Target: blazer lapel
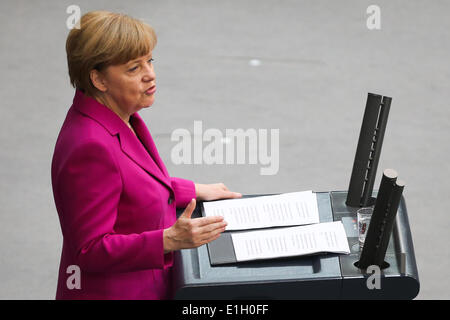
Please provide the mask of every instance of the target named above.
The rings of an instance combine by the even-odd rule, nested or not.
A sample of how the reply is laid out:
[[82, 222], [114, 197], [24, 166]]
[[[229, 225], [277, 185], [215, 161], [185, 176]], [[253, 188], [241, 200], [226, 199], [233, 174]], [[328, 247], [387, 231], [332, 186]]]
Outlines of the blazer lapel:
[[94, 99], [84, 95], [81, 91], [77, 90], [74, 100], [73, 106], [79, 111], [97, 121], [109, 131], [111, 135], [117, 135], [123, 152], [131, 159], [147, 172], [162, 183], [172, 190], [172, 188], [167, 171], [159, 156], [155, 145], [143, 121], [137, 113], [131, 116], [130, 121], [134, 118], [135, 129], [142, 141], [142, 144], [139, 140], [127, 126], [122, 119], [111, 110]]
[[161, 182], [171, 189], [171, 185], [168, 178], [166, 177], [139, 140], [132, 132], [124, 123], [125, 130], [121, 130], [119, 133], [119, 138], [122, 150], [126, 154], [134, 161], [145, 170]]
[[153, 139], [150, 133], [141, 116], [137, 112], [130, 117], [130, 121], [134, 128], [142, 143], [145, 147], [159, 168], [165, 176], [165, 177], [170, 178], [167, 170], [164, 163], [160, 157], [157, 149]]

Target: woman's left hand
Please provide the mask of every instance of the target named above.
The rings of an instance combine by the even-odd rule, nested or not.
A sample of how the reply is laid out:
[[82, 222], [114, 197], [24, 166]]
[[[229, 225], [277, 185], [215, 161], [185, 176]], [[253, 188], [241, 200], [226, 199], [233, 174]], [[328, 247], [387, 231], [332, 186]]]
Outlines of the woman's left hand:
[[202, 200], [207, 201], [212, 200], [232, 198], [241, 198], [242, 194], [235, 192], [230, 191], [223, 183], [217, 183], [215, 184], [195, 184], [196, 196], [197, 200]]

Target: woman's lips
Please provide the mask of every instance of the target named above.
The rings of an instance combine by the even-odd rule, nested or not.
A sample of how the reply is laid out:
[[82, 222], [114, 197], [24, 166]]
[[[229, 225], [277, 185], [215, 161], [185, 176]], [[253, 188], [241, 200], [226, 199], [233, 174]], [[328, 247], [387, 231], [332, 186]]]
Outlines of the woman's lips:
[[156, 85], [155, 85], [151, 87], [146, 91], [144, 92], [148, 95], [149, 95], [153, 94], [156, 90]]

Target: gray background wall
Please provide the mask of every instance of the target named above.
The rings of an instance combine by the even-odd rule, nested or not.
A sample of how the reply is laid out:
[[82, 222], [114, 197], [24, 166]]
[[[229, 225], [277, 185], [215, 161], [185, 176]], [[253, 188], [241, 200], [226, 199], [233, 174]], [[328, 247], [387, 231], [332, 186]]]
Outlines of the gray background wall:
[[[158, 35], [158, 44], [154, 52], [158, 88], [155, 105], [141, 113], [149, 127], [170, 173], [204, 183], [223, 182], [231, 189], [248, 194], [310, 190], [346, 190], [348, 184], [367, 93], [373, 92], [394, 97], [375, 186], [383, 168], [395, 168], [407, 183], [405, 192], [421, 283], [419, 298], [450, 298], [449, 285], [449, 155], [450, 48], [449, 23], [450, 1], [256, 1], [15, 1], [0, 1], [0, 206], [0, 299], [54, 299], [62, 237], [51, 191], [50, 164], [56, 137], [75, 92], [69, 85], [65, 55], [67, 5], [78, 4], [83, 13], [96, 9], [124, 12], [151, 23]], [[174, 165], [169, 156], [175, 143], [170, 140], [171, 133], [178, 128], [193, 130], [194, 120], [203, 120], [203, 128], [280, 129], [280, 168], [275, 176], [261, 176], [260, 165]], [[366, 28], [366, 9], [371, 3], [381, 7], [381, 30], [371, 31]], [[260, 59], [260, 66], [249, 65], [250, 59]]]

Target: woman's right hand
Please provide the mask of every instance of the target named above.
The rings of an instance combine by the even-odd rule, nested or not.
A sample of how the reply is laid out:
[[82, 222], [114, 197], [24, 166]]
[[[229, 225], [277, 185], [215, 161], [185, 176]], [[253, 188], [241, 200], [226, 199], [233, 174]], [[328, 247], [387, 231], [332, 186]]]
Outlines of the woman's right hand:
[[191, 248], [195, 248], [212, 241], [218, 238], [223, 231], [224, 231], [227, 224], [221, 216], [212, 216], [192, 219], [191, 216], [196, 206], [196, 200], [193, 198], [184, 211], [173, 225], [169, 228], [165, 229], [163, 233], [164, 253], [167, 253], [175, 250]]

